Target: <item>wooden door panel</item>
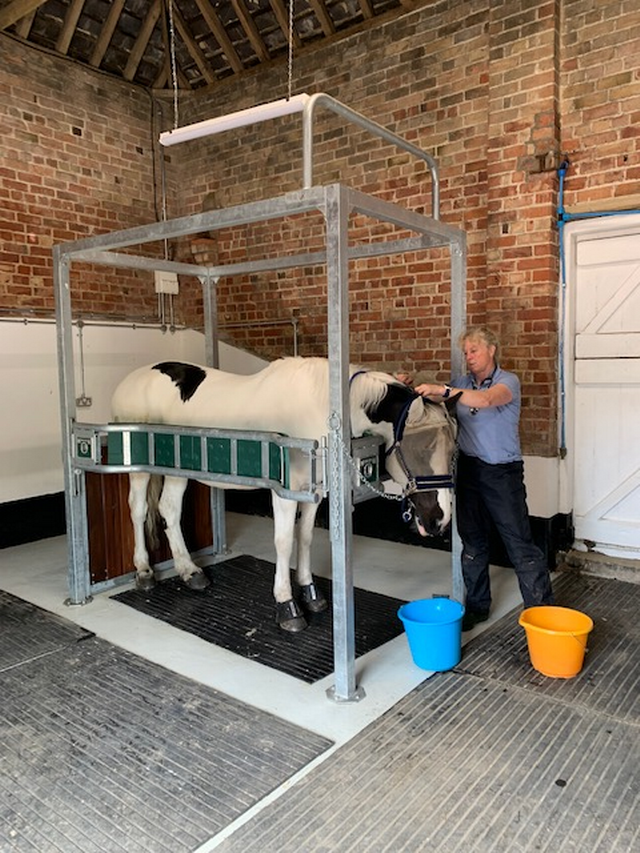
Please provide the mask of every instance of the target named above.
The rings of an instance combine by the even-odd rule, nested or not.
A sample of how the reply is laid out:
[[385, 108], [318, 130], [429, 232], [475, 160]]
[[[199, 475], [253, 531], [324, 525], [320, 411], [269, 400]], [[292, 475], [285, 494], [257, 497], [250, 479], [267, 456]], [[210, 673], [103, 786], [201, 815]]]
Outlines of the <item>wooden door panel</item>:
[[[127, 474], [107, 474], [87, 473], [86, 480], [90, 573], [92, 584], [125, 575], [133, 571], [133, 533], [128, 504], [129, 479]], [[182, 518], [182, 528], [188, 548], [193, 552], [210, 547], [212, 540], [212, 532], [210, 514], [210, 489], [203, 484], [190, 480], [185, 494]], [[158, 530], [159, 546], [149, 551], [152, 564], [162, 563], [172, 558], [163, 530]]]

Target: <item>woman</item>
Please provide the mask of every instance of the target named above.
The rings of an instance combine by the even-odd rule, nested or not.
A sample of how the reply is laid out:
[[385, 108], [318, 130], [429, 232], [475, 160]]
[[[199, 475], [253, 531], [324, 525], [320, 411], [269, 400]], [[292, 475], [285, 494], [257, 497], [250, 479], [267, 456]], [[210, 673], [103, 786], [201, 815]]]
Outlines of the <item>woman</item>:
[[465, 614], [462, 627], [465, 632], [489, 618], [491, 602], [489, 567], [489, 532], [493, 521], [516, 572], [525, 607], [553, 604], [553, 595], [548, 570], [542, 553], [532, 540], [525, 490], [519, 432], [521, 394], [518, 376], [500, 368], [497, 360], [498, 344], [496, 336], [486, 327], [478, 327], [466, 331], [460, 339], [469, 373], [456, 379], [452, 385], [420, 384], [415, 391], [438, 402], [458, 394], [457, 407], [459, 453], [456, 482], [456, 514], [459, 534], [463, 544], [462, 569], [466, 592]]

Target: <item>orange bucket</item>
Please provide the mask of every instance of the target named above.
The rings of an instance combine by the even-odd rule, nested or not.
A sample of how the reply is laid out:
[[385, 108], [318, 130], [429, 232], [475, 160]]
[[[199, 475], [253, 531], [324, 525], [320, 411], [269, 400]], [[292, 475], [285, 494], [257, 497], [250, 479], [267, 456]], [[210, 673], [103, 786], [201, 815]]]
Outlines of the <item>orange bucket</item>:
[[593, 620], [582, 612], [568, 608], [555, 606], [536, 606], [524, 610], [519, 618], [519, 624], [525, 629], [531, 665], [545, 676], [559, 678], [570, 678], [575, 676], [582, 670], [586, 648], [587, 638], [593, 627]]

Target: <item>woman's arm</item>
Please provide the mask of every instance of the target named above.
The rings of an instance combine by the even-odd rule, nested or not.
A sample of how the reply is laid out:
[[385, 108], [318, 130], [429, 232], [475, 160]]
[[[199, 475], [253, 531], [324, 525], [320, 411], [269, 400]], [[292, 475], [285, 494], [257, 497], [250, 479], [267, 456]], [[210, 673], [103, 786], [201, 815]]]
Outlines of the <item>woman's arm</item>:
[[462, 389], [445, 385], [424, 383], [415, 388], [416, 393], [420, 394], [424, 397], [432, 398], [439, 403], [451, 396], [459, 395], [458, 402], [468, 407], [478, 409], [506, 405], [513, 399], [513, 395], [509, 387], [501, 382], [484, 390]]

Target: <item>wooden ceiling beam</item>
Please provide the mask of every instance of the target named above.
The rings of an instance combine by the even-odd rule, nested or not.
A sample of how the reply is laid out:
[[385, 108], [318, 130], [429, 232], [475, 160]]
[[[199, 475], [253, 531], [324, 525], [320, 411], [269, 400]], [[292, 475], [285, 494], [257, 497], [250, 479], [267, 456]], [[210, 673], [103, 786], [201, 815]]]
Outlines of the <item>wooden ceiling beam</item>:
[[123, 75], [124, 79], [131, 81], [134, 79], [135, 75], [156, 25], [160, 16], [162, 5], [161, 0], [155, 0], [148, 13], [141, 27], [128, 59]]
[[125, 0], [113, 0], [111, 5], [105, 22], [102, 27], [90, 58], [90, 65], [94, 67], [99, 67], [103, 59], [114, 33], [124, 6]]
[[325, 36], [329, 37], [335, 33], [335, 27], [331, 18], [322, 0], [308, 0], [310, 6], [314, 12], [319, 22]]
[[254, 21], [244, 4], [243, 0], [232, 0], [232, 4], [240, 22], [251, 44], [256, 55], [261, 62], [268, 61], [270, 56]]
[[373, 7], [371, 1], [372, 0], [358, 0], [364, 18], [367, 20], [373, 19], [374, 15]]
[[22, 18], [36, 11], [41, 6], [46, 4], [47, 0], [14, 0], [4, 8], [0, 10], [0, 31], [1, 31], [11, 26]]
[[[290, 34], [289, 10], [285, 6], [283, 0], [269, 0], [271, 6], [279, 26], [283, 33], [287, 42], [293, 41], [293, 46], [297, 48], [301, 46], [301, 41], [294, 26]], [[293, 3], [293, 0], [288, 1]]]
[[63, 26], [56, 43], [55, 50], [64, 55], [68, 53], [69, 46], [76, 30], [77, 24], [84, 5], [85, 0], [72, 0], [72, 4], [68, 7]]
[[22, 38], [27, 39], [29, 34], [35, 17], [36, 11], [34, 10], [19, 20], [16, 27], [16, 34]]
[[161, 15], [161, 22], [162, 40], [164, 48], [164, 53], [161, 68], [153, 84], [153, 88], [161, 88], [165, 87], [172, 89], [171, 51], [167, 19], [167, 14]]
[[196, 63], [204, 79], [210, 84], [215, 83], [217, 79], [202, 51], [197, 44], [178, 9], [174, 6], [173, 14], [175, 25], [179, 32], [191, 56]]
[[240, 73], [243, 69], [243, 65], [225, 29], [222, 25], [218, 16], [208, 0], [196, 0], [199, 9], [228, 62], [234, 73]]

